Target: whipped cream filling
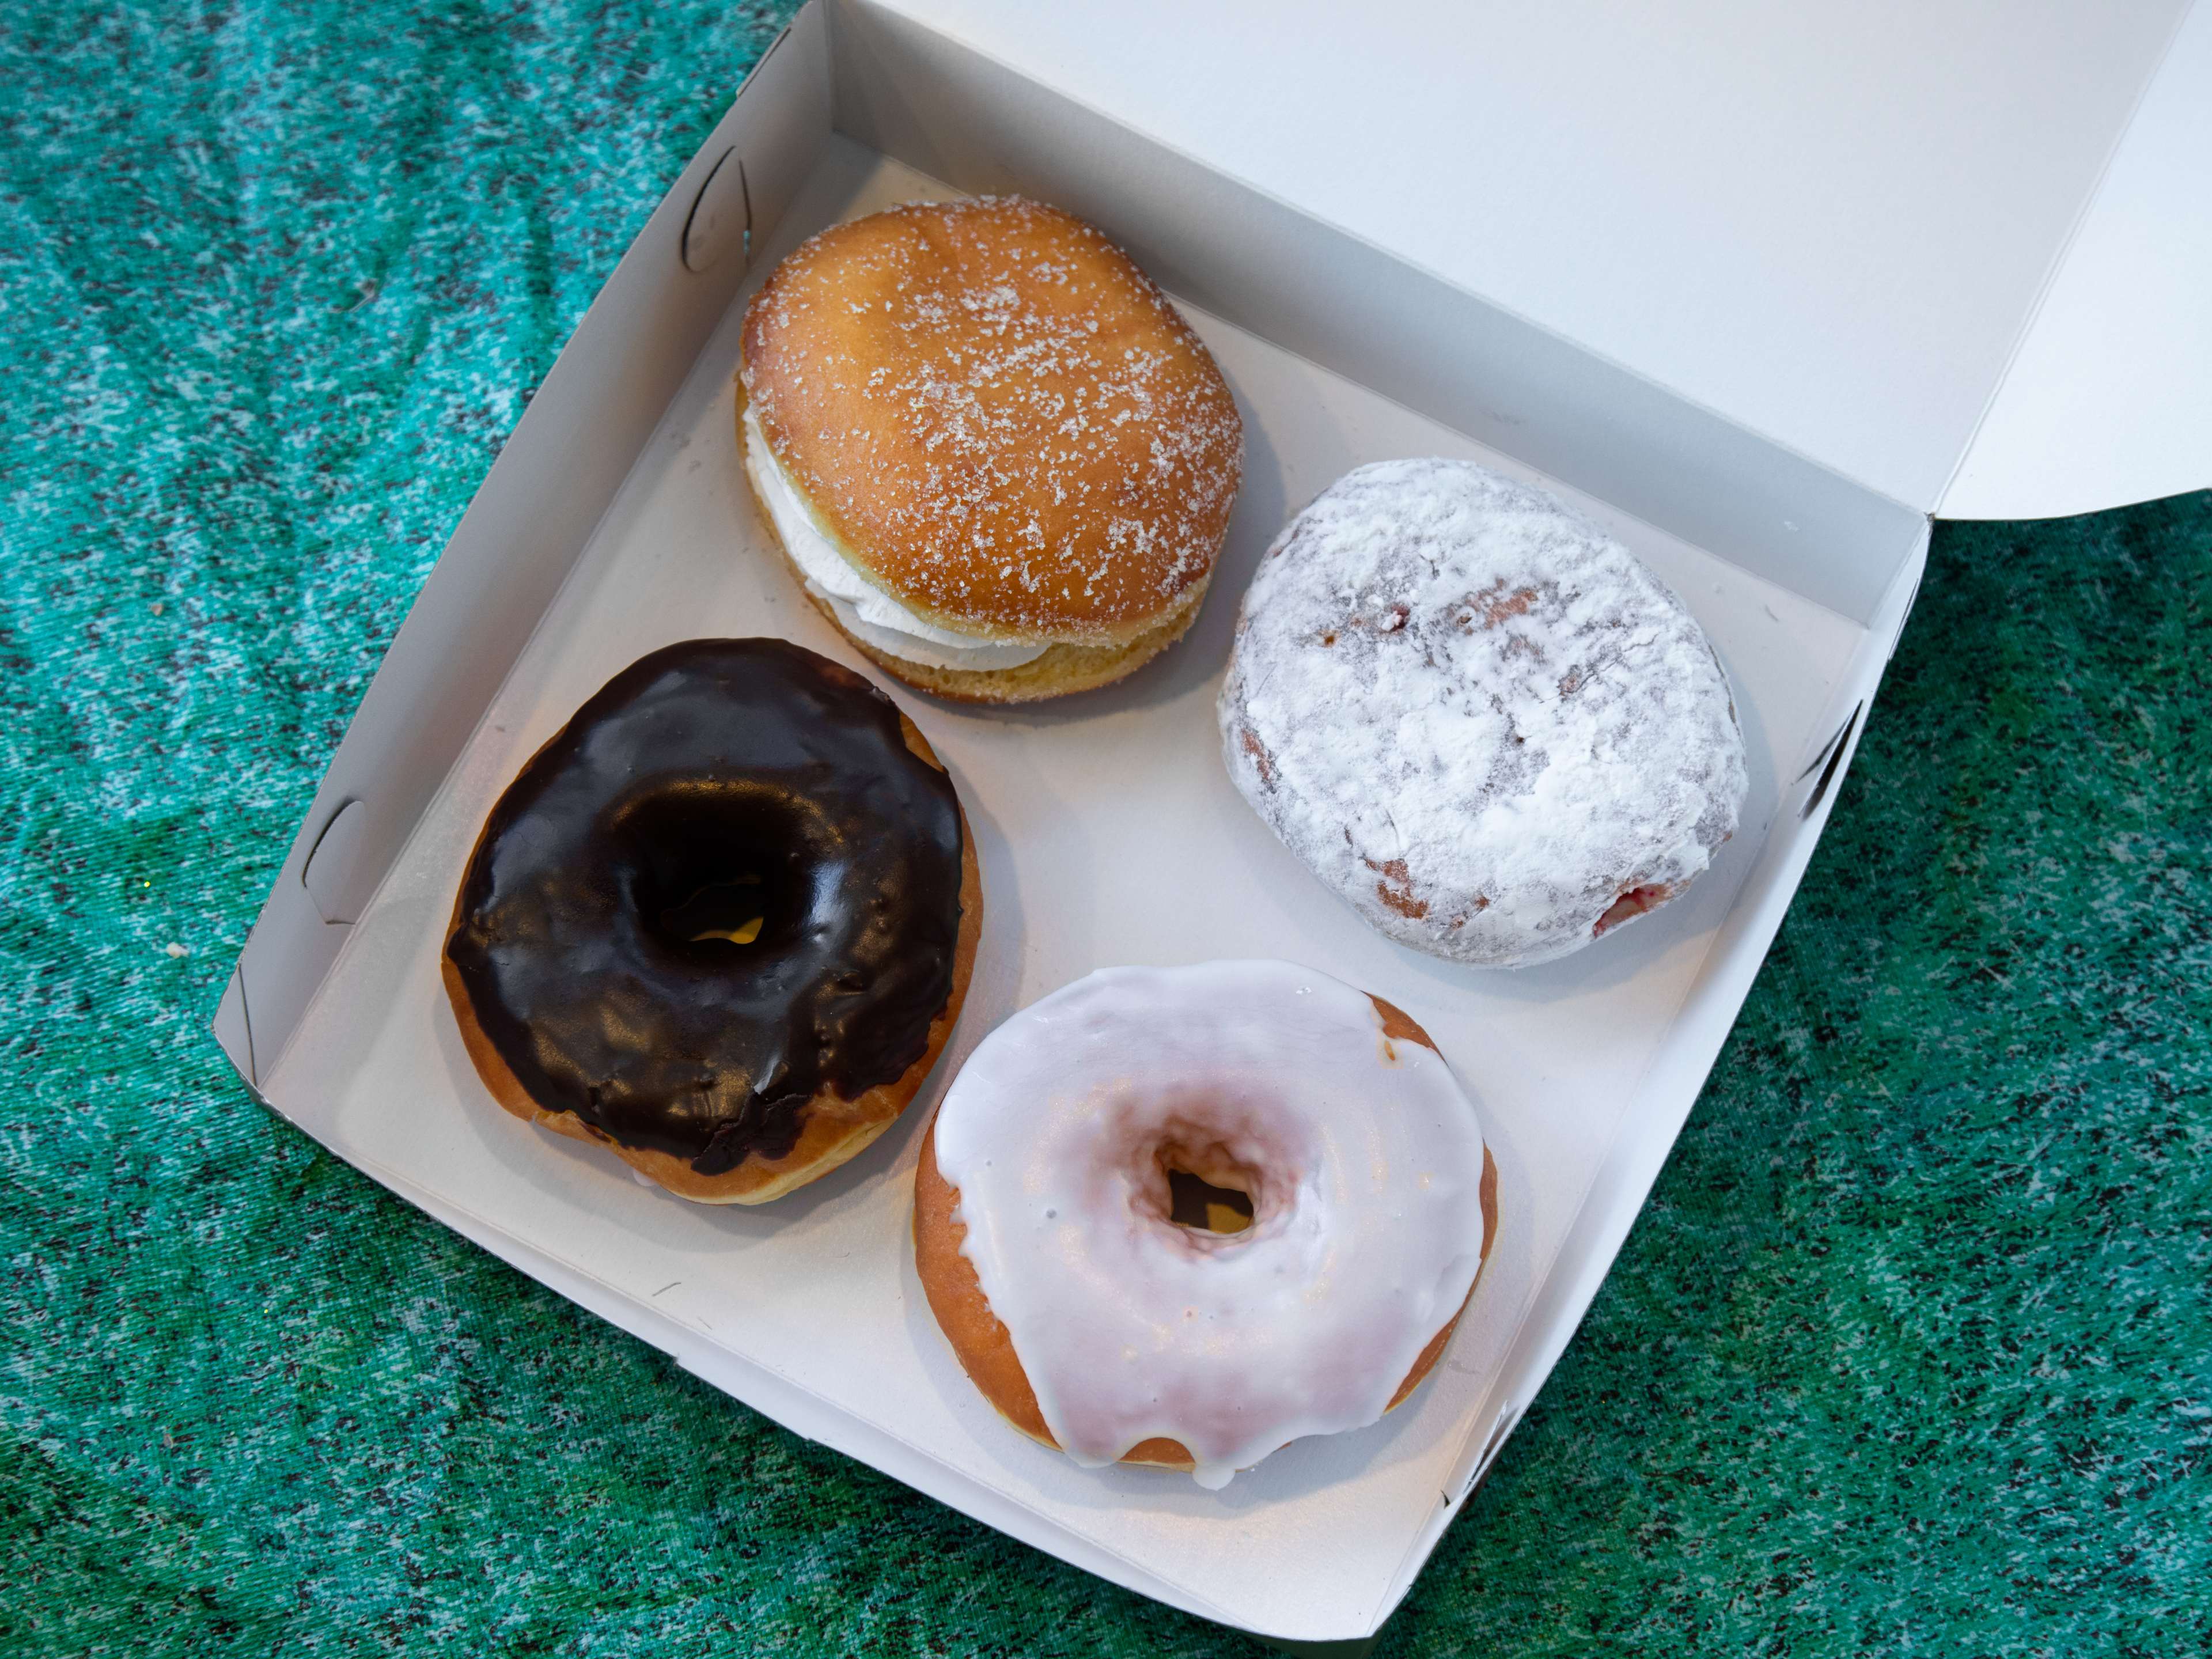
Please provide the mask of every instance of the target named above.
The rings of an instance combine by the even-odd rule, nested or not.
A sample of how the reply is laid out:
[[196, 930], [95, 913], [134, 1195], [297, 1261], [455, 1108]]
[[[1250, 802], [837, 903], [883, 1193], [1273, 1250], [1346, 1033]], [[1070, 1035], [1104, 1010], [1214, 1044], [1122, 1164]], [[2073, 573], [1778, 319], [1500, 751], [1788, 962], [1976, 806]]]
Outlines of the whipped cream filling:
[[986, 672], [1018, 667], [1044, 654], [1048, 647], [981, 640], [944, 628], [922, 618], [864, 577], [838, 550], [771, 450], [754, 411], [749, 405], [743, 416], [745, 465], [755, 489], [793, 562], [799, 568], [809, 591], [829, 605], [842, 627], [866, 644], [902, 660], [931, 668]]

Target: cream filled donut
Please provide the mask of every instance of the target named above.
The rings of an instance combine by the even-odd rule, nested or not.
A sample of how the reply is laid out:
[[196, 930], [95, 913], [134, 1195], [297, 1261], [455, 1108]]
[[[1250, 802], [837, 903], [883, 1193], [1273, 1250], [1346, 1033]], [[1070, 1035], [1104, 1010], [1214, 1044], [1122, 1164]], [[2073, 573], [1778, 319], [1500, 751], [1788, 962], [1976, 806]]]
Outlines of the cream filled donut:
[[1424, 952], [1480, 965], [1520, 966], [1561, 957], [1680, 895], [1736, 830], [1748, 782], [1744, 747], [1726, 677], [1698, 623], [1675, 594], [1617, 541], [1543, 491], [1463, 460], [1430, 459], [1382, 462], [1355, 469], [1322, 494], [1279, 534], [1249, 585], [1218, 709], [1227, 769], [1246, 799], [1292, 852], [1382, 933]]
[[1228, 521], [1241, 474], [1241, 423], [1231, 393], [1207, 350], [1158, 288], [1097, 229], [1071, 214], [1017, 197], [909, 204], [826, 229], [781, 263], [749, 306], [743, 331], [738, 439], [748, 479], [763, 517], [813, 605], [865, 655], [906, 684], [957, 701], [1018, 703], [1096, 688], [1122, 678], [1173, 644], [1197, 616]]
[[[1295, 1438], [1367, 1426], [1407, 1395], [1436, 1362], [1473, 1288], [1496, 1224], [1495, 1182], [1474, 1108], [1424, 1031], [1398, 1010], [1326, 975], [1285, 962], [1255, 961], [1100, 970], [1040, 1000], [986, 1037], [949, 1089], [924, 1148], [917, 1181], [916, 1264], [933, 1310], [972, 1381], [1016, 1426], [1091, 1468], [1121, 1461], [1186, 1468], [1212, 1489]], [[1236, 1232], [1211, 1231], [1176, 1220], [1177, 1171], [1249, 1197], [1250, 1224]]]

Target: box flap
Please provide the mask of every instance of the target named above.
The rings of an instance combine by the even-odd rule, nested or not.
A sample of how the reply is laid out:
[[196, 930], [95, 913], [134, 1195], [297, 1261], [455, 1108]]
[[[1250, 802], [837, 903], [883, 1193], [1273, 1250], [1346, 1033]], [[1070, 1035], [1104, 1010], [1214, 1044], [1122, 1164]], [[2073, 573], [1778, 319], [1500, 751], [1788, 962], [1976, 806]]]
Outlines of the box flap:
[[1938, 5], [1771, 6], [1728, 0], [1660, 9], [1582, 1], [1541, 8], [1445, 0], [1372, 0], [1364, 6], [1128, 0], [1112, 15], [1002, 0], [890, 0], [896, 8], [1167, 143], [1364, 238], [1902, 503], [1932, 512], [1955, 472], [2127, 124], [2187, 8], [2187, 0], [1952, 0]]
[[2198, 0], [2124, 136], [2104, 182], [1939, 512], [1951, 518], [2032, 518], [2064, 515], [2212, 486], [2212, 6]]

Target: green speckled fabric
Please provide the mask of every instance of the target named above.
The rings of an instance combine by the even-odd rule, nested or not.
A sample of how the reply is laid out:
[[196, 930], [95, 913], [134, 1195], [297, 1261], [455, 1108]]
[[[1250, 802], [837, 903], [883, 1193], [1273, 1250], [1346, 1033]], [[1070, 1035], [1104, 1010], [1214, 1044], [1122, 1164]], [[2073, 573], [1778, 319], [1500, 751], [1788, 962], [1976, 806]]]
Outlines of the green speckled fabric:
[[[222, 982], [338, 734], [424, 574], [565, 334], [781, 18], [736, 3], [122, 5], [17, 0], [0, 23], [0, 1650], [9, 1654], [1238, 1655], [1252, 1644], [1066, 1569], [768, 1424], [417, 1216], [264, 1113], [231, 1078], [205, 1029]], [[1564, 1364], [1377, 1648], [1382, 1655], [2186, 1655], [2212, 1641], [2212, 496], [2050, 525], [1943, 528], [1915, 617], [1808, 880], [1654, 1199]]]

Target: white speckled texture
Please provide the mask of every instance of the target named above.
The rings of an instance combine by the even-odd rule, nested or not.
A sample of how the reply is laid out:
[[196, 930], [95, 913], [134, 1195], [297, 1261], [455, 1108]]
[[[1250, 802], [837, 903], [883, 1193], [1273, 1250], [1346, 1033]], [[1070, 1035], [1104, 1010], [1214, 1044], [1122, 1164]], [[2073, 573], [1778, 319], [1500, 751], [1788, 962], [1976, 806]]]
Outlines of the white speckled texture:
[[1292, 520], [1268, 550], [1247, 594], [1219, 710], [1227, 767], [1246, 799], [1314, 873], [1389, 937], [1427, 953], [1480, 965], [1520, 966], [1562, 957], [1681, 891], [1735, 830], [1747, 786], [1744, 747], [1725, 676], [1697, 623], [1675, 595], [1620, 544], [1543, 491], [1466, 461], [1422, 459], [1376, 463], [1347, 473]]
[[[1099, 970], [1042, 1000], [997, 1028], [972, 1054], [947, 1094], [933, 1130], [939, 1169], [957, 1190], [967, 1254], [994, 1312], [1006, 1326], [1055, 1441], [1080, 1463], [1101, 1467], [1155, 1435], [1178, 1440], [1192, 1453], [1200, 1484], [1215, 1488], [1296, 1437], [1358, 1428], [1378, 1421], [1422, 1350], [1466, 1301], [1481, 1261], [1484, 1146], [1476, 1110], [1439, 1054], [1418, 1042], [1388, 1038], [1372, 999], [1328, 975], [1285, 962], [1251, 961]], [[1182, 1169], [1251, 1193], [1253, 1224], [1233, 1236], [1193, 1231], [1171, 1221], [1164, 1154]]]
[[820, 232], [787, 256], [749, 306], [743, 387], [779, 465], [876, 586], [918, 612], [1008, 641], [1097, 646], [1127, 642], [1209, 577], [1241, 477], [1242, 425], [1231, 394], [1196, 337], [1160, 291], [1102, 232], [1055, 208], [1013, 196], [908, 204]]
[[876, 586], [849, 562], [825, 533], [799, 489], [774, 456], [754, 411], [748, 406], [742, 419], [744, 463], [758, 501], [773, 522], [778, 540], [812, 593], [828, 605], [846, 632], [891, 655], [929, 667], [990, 671], [1021, 665], [1042, 655], [1048, 647], [973, 638], [925, 620]]

